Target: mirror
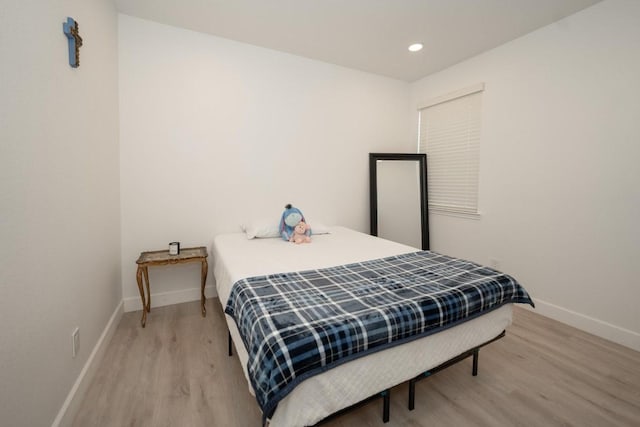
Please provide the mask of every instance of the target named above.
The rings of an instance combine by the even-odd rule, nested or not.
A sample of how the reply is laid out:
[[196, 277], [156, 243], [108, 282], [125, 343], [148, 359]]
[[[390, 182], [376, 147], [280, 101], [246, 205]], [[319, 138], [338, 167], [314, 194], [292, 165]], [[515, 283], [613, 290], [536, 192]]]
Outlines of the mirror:
[[425, 250], [429, 250], [429, 237], [426, 172], [426, 154], [389, 153], [369, 153], [370, 182], [370, 198], [371, 234], [383, 238]]

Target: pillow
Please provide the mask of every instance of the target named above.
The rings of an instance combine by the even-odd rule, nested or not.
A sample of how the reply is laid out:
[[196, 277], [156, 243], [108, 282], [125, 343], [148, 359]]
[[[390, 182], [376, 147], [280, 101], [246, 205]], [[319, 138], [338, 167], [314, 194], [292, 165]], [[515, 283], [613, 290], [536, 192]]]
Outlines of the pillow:
[[312, 233], [312, 235], [329, 234], [330, 234], [330, 228], [322, 223], [309, 221], [308, 223], [311, 229]]
[[246, 233], [247, 239], [260, 238], [269, 238], [280, 237], [279, 227], [277, 220], [257, 219], [259, 220], [248, 221], [241, 225], [242, 230]]
[[[266, 219], [260, 219], [256, 220], [248, 221], [241, 225], [242, 232], [245, 232], [247, 239], [262, 238], [270, 238], [281, 237], [277, 221], [274, 221]], [[312, 235], [330, 234], [330, 227], [318, 222], [308, 222], [309, 225], [312, 231]]]

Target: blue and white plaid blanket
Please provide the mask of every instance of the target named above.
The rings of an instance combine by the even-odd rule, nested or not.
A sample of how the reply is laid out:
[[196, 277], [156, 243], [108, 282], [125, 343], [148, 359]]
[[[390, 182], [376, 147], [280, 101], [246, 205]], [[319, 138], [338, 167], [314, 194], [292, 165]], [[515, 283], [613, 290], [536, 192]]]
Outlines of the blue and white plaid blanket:
[[278, 404], [299, 382], [338, 364], [399, 344], [443, 330], [509, 303], [533, 303], [526, 291], [510, 276], [477, 264], [427, 251], [421, 251], [369, 261], [316, 270], [268, 275], [240, 280], [233, 287], [225, 311], [234, 318], [248, 353], [248, 372], [264, 417], [270, 417]]

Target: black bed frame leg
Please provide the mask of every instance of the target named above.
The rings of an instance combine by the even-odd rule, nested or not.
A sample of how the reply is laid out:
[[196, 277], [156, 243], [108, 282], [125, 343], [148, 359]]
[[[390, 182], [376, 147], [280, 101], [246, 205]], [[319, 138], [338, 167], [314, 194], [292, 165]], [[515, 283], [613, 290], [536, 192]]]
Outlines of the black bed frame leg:
[[390, 389], [388, 389], [380, 393], [383, 395], [383, 423], [388, 423], [390, 418]]
[[228, 332], [228, 356], [233, 356], [232, 341], [231, 336], [229, 330]]
[[473, 352], [473, 363], [472, 374], [473, 376], [477, 376], [478, 370], [478, 362], [479, 352], [479, 348], [476, 348]]
[[409, 391], [408, 408], [410, 411], [415, 409], [415, 388], [416, 380], [412, 378], [409, 382]]

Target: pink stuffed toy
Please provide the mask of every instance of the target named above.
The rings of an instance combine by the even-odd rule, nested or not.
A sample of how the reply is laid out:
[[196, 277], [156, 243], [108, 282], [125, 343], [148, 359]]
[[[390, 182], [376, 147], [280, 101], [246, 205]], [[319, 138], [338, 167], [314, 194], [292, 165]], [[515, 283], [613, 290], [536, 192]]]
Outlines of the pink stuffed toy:
[[300, 221], [294, 228], [294, 232], [290, 238], [289, 241], [296, 244], [307, 243], [311, 243], [311, 238], [306, 234], [308, 229], [310, 228], [304, 221]]

